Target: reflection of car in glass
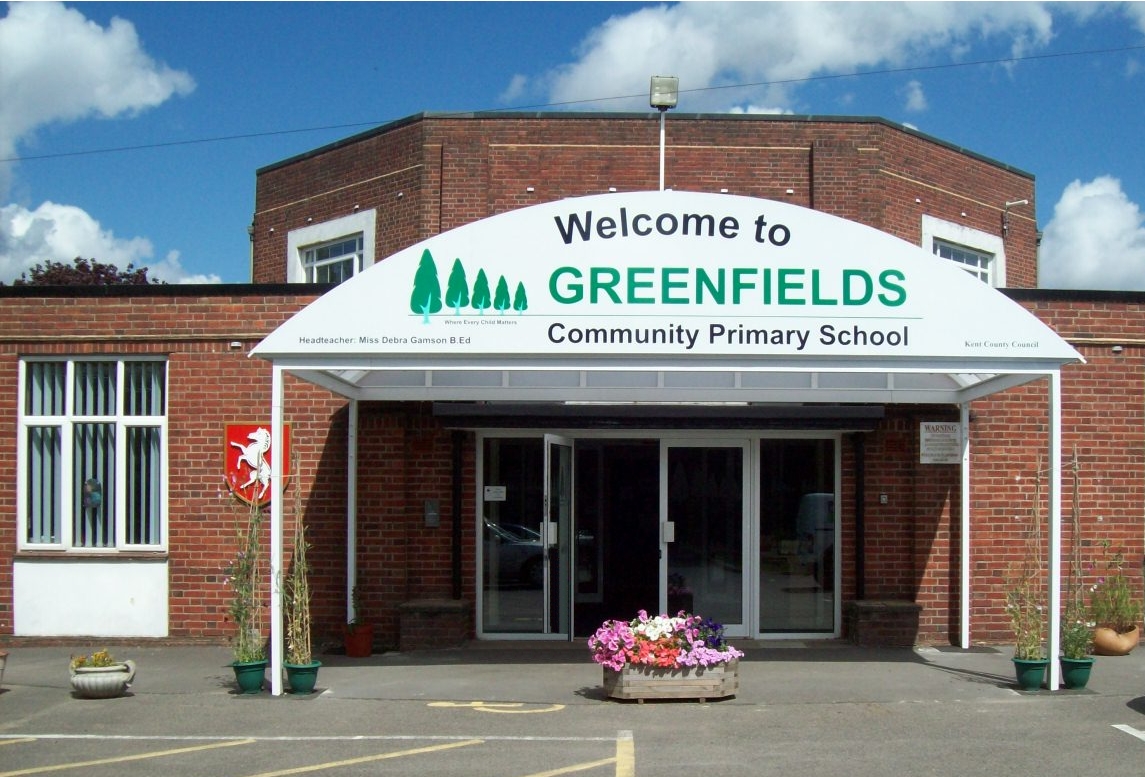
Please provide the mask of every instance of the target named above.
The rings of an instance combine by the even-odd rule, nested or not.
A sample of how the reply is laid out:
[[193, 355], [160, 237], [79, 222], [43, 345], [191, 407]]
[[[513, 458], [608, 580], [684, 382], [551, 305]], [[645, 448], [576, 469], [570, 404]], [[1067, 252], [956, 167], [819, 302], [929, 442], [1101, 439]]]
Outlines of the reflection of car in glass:
[[485, 573], [487, 581], [496, 563], [496, 579], [499, 586], [522, 585], [538, 588], [543, 585], [543, 550], [539, 533], [534, 529], [516, 524], [496, 524], [486, 520], [484, 524], [484, 555]]
[[807, 493], [801, 498], [796, 519], [796, 533], [799, 546], [799, 555], [802, 562], [813, 565], [815, 580], [825, 589], [829, 591], [834, 588], [835, 499], [833, 493]]

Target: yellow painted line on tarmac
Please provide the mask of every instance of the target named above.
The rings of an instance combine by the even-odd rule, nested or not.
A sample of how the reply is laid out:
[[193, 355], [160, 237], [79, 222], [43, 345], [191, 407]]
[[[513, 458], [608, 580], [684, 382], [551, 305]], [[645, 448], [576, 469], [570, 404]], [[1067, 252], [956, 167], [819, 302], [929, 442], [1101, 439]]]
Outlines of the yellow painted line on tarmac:
[[15, 738], [9, 739], [0, 740], [0, 746], [12, 744], [25, 743], [39, 741], [35, 738]]
[[618, 734], [616, 745], [616, 762], [615, 777], [635, 777], [635, 762], [633, 733], [629, 730], [621, 730]]
[[474, 739], [451, 743], [367, 756], [276, 771], [260, 773], [249, 777], [281, 777], [288, 775], [300, 774], [395, 758], [427, 753], [437, 752], [460, 747], [479, 744], [484, 744], [484, 740]]
[[616, 755], [613, 757], [562, 767], [555, 769], [526, 775], [522, 777], [553, 777], [593, 769], [615, 763], [615, 777], [635, 777], [633, 738], [631, 731], [620, 731], [616, 743]]
[[79, 762], [75, 762], [4, 772], [0, 773], [0, 777], [17, 777], [72, 769], [142, 760], [220, 748], [255, 743], [253, 739], [236, 740], [162, 751]]
[[541, 707], [527, 707], [525, 703], [491, 703], [479, 701], [462, 702], [439, 701], [441, 702], [429, 702], [428, 707], [444, 707], [467, 708], [483, 712], [507, 714], [525, 714], [555, 712], [565, 708], [564, 704], [552, 704]]

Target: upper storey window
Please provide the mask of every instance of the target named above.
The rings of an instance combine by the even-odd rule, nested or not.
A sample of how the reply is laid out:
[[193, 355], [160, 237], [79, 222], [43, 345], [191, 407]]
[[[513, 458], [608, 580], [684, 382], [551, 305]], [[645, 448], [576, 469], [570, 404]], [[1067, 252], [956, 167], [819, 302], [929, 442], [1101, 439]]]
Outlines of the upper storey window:
[[924, 214], [921, 220], [921, 247], [939, 257], [956, 263], [963, 269], [991, 286], [999, 288], [1007, 286], [1005, 248], [1002, 237], [957, 223], [947, 221]]
[[938, 239], [933, 239], [933, 253], [938, 256], [960, 264], [967, 272], [990, 285], [994, 285], [992, 281], [993, 254], [988, 253], [961, 246]]
[[287, 281], [293, 283], [340, 283], [370, 267], [375, 262], [376, 224], [376, 211], [370, 210], [292, 230], [287, 235]]
[[340, 283], [363, 270], [362, 234], [340, 240], [306, 248], [303, 252], [303, 265], [305, 272], [305, 281], [309, 283]]

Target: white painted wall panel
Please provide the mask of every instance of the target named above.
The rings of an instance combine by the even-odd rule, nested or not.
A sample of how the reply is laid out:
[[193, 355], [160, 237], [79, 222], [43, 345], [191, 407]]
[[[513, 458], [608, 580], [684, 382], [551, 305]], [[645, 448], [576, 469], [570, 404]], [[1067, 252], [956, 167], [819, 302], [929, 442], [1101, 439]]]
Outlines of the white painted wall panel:
[[17, 560], [14, 564], [14, 635], [24, 636], [168, 637], [168, 564], [166, 560], [114, 559], [85, 559], [72, 557], [65, 559]]

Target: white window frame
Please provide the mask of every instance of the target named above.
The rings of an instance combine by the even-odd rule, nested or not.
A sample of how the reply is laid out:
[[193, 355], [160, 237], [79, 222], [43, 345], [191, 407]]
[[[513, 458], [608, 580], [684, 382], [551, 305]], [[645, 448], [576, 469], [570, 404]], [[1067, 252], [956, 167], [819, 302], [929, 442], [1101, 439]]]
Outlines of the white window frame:
[[360, 234], [362, 238], [362, 271], [375, 264], [376, 221], [376, 209], [369, 209], [351, 215], [289, 231], [287, 237], [287, 282], [292, 283], [307, 283], [304, 256], [306, 249], [322, 244], [351, 238]]
[[999, 236], [959, 224], [923, 214], [921, 221], [921, 247], [929, 253], [935, 254], [935, 240], [966, 248], [977, 253], [993, 255], [989, 268], [990, 286], [1004, 289], [1007, 285], [1005, 247], [1003, 239]]
[[[168, 415], [170, 411], [169, 364], [167, 358], [142, 355], [100, 354], [80, 357], [30, 357], [19, 360], [17, 399], [18, 407], [17, 458], [17, 551], [58, 551], [75, 555], [116, 554], [123, 551], [164, 553], [168, 550], [169, 527], [168, 488], [169, 470]], [[103, 547], [74, 546], [74, 525], [71, 510], [74, 498], [71, 487], [74, 463], [74, 437], [76, 424], [115, 424], [115, 466], [114, 545]], [[29, 542], [27, 538], [27, 480], [30, 463], [28, 448], [28, 428], [54, 426], [60, 430], [60, 481], [63, 489], [60, 496], [59, 535], [54, 542]], [[158, 504], [159, 542], [151, 544], [127, 543], [127, 455], [128, 431], [132, 428], [158, 429], [160, 462]], [[75, 413], [75, 365], [82, 362], [114, 363], [116, 367], [116, 405], [114, 415], [81, 415]], [[126, 415], [124, 405], [128, 392], [124, 390], [125, 364], [156, 361], [165, 365], [163, 385], [164, 413], [157, 415]], [[65, 363], [64, 387], [65, 403], [63, 415], [28, 415], [26, 389], [28, 363]]]

